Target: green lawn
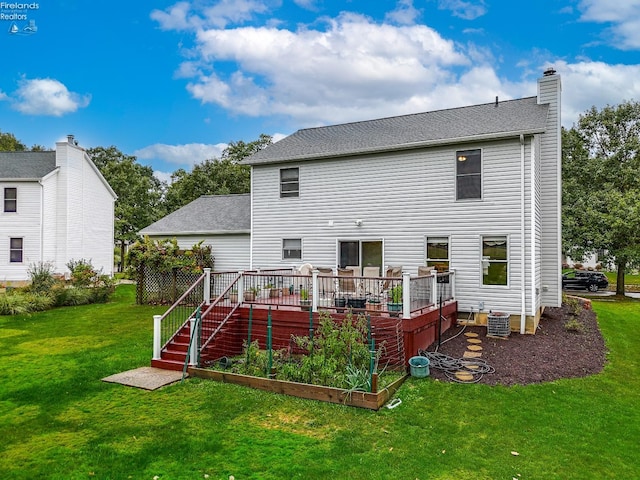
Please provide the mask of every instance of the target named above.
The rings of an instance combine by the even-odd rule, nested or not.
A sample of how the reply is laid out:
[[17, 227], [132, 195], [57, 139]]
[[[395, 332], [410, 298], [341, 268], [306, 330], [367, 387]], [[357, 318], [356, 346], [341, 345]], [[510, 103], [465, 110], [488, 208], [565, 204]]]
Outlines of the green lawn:
[[133, 286], [118, 286], [115, 300], [109, 304], [64, 308], [25, 317], [0, 317], [0, 477], [11, 479], [51, 478], [56, 479], [229, 479], [293, 479], [606, 479], [639, 478], [638, 443], [640, 436], [640, 409], [637, 402], [640, 389], [640, 302], [593, 301], [611, 354], [604, 372], [593, 377], [520, 387], [496, 387], [440, 383], [427, 379], [408, 379], [396, 395], [403, 401], [399, 407], [377, 412], [287, 397], [231, 385], [194, 379], [152, 392], [101, 382], [104, 376], [150, 364], [153, 314], [162, 310], [134, 305]]

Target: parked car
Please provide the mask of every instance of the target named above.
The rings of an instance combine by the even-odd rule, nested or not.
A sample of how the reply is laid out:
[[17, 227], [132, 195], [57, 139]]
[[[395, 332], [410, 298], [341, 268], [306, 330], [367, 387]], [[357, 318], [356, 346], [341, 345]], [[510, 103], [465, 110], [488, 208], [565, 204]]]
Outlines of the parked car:
[[608, 288], [609, 283], [607, 277], [601, 272], [575, 270], [573, 271], [567, 272], [562, 275], [562, 285], [563, 289], [585, 289], [591, 292], [596, 292], [600, 289]]

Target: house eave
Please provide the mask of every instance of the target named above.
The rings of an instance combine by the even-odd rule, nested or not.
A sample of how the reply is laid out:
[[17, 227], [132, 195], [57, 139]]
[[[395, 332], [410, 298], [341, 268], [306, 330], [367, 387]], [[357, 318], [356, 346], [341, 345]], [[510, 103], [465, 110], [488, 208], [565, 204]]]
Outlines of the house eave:
[[366, 149], [361, 149], [336, 153], [316, 154], [301, 155], [292, 157], [277, 159], [250, 161], [246, 161], [246, 165], [256, 166], [269, 164], [313, 160], [321, 160], [337, 158], [353, 157], [374, 154], [397, 152], [431, 147], [470, 143], [515, 138], [519, 139], [521, 135], [529, 136], [545, 132], [543, 128], [534, 128], [536, 129], [521, 130], [505, 132], [496, 132], [485, 134], [450, 138], [438, 139], [416, 142]]
[[153, 237], [160, 236], [164, 237], [187, 236], [212, 236], [227, 235], [250, 234], [250, 230], [229, 230], [207, 231], [148, 231], [142, 230], [138, 233], [143, 236], [148, 236]]

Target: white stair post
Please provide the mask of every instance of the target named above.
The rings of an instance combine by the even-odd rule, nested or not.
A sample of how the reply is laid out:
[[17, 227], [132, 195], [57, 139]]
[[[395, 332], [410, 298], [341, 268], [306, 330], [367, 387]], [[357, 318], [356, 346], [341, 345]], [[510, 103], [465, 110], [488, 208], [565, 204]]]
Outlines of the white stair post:
[[162, 315], [154, 315], [153, 318], [154, 321], [153, 326], [153, 360], [161, 360], [161, 321]]
[[438, 295], [437, 270], [433, 269], [435, 270], [432, 270], [432, 274], [433, 276], [431, 280], [432, 281], [431, 290], [431, 303], [436, 304], [438, 303]]
[[210, 295], [211, 291], [211, 268], [205, 268], [204, 271], [205, 275], [204, 282], [204, 301], [205, 305], [210, 305], [211, 301]]
[[455, 300], [456, 296], [455, 279], [456, 281], [455, 271], [451, 270], [449, 275], [449, 279], [451, 287], [451, 294], [452, 300]]
[[195, 366], [197, 362], [198, 343], [197, 320], [194, 316], [190, 320], [190, 354], [189, 365]]
[[318, 309], [318, 300], [319, 292], [318, 283], [318, 279], [319, 269], [313, 269], [312, 272], [312, 311], [317, 313]]
[[403, 284], [403, 288], [402, 292], [403, 296], [402, 300], [403, 304], [402, 317], [404, 319], [411, 319], [411, 306], [410, 275], [409, 273], [402, 273]]
[[237, 283], [238, 302], [241, 304], [244, 302], [244, 273], [243, 271], [239, 271], [239, 277]]

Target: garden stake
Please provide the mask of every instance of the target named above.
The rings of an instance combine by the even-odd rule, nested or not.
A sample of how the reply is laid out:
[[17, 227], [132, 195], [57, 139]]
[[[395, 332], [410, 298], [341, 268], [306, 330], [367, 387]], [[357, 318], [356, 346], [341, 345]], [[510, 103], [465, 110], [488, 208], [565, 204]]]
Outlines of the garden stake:
[[310, 341], [313, 341], [313, 312], [310, 308], [309, 315], [309, 337]]
[[272, 360], [272, 331], [271, 306], [269, 306], [268, 314], [267, 333], [267, 340], [268, 358], [267, 377], [271, 378]]
[[249, 364], [249, 358], [251, 341], [252, 327], [253, 304], [251, 304], [250, 307], [248, 323], [248, 334], [247, 345], [246, 362], [247, 367]]

